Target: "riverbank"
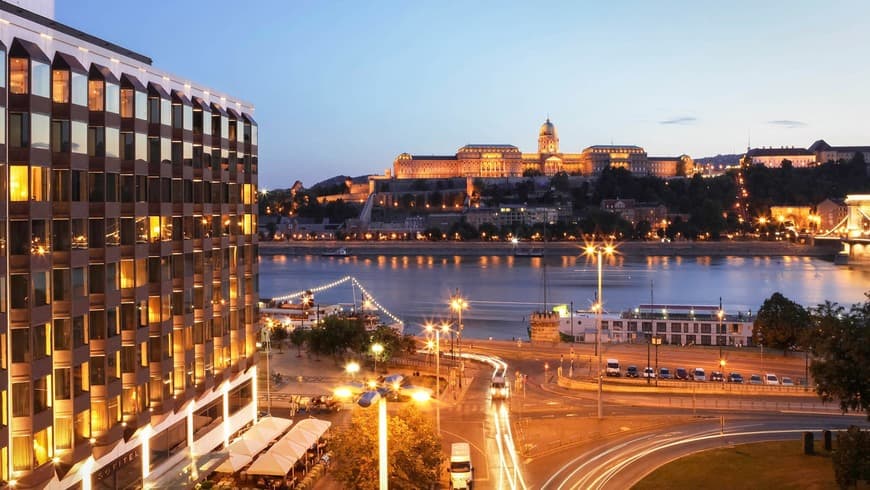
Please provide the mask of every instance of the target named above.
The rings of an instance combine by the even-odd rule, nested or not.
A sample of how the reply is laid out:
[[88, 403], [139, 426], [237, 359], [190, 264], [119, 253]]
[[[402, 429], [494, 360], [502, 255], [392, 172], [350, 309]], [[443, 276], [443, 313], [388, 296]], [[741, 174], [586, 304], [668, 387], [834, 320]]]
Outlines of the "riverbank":
[[[512, 256], [516, 247], [510, 243], [469, 241], [462, 242], [448, 241], [382, 241], [260, 241], [259, 246], [260, 255], [317, 255], [334, 252], [340, 248], [345, 248], [350, 256], [412, 256], [421, 255], [444, 256]], [[738, 256], [747, 257], [769, 257], [790, 256], [811, 257], [832, 260], [837, 251], [830, 248], [785, 242], [757, 241], [685, 242], [639, 242], [631, 241], [618, 244], [618, 252], [625, 256], [643, 257], [647, 256], [716, 257]], [[543, 250], [544, 256], [576, 256], [583, 253], [583, 242], [534, 242], [534, 248]], [[518, 246], [521, 251], [529, 248], [529, 243]]]

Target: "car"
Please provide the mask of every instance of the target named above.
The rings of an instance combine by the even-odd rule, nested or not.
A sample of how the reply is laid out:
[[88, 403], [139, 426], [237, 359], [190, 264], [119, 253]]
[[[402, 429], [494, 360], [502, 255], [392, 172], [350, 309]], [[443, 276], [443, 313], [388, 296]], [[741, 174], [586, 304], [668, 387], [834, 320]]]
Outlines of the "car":
[[729, 374], [728, 381], [734, 383], [743, 383], [744, 380], [742, 375], [737, 372], [733, 372]]
[[722, 372], [717, 371], [713, 371], [710, 376], [710, 381], [717, 382], [722, 382], [724, 381], [724, 377]]
[[765, 376], [764, 380], [764, 384], [769, 385], [779, 385], [779, 381], [778, 376], [772, 373], [767, 373]]
[[702, 381], [700, 382], [706, 381], [706, 374], [704, 369], [702, 368], [695, 368], [692, 373], [692, 379], [695, 381]]
[[659, 371], [659, 378], [664, 379], [671, 379], [671, 373], [669, 369], [670, 368], [660, 368]]
[[626, 378], [637, 378], [639, 375], [637, 367], [633, 365], [627, 367], [625, 374]]
[[643, 371], [642, 377], [645, 378], [656, 378], [656, 374], [654, 369], [650, 367], [645, 367]]
[[781, 385], [784, 386], [795, 386], [795, 384], [791, 377], [783, 377], [781, 380]]
[[755, 385], [759, 385], [763, 384], [762, 377], [758, 374], [752, 374], [749, 380], [749, 384]]
[[689, 376], [688, 371], [684, 368], [678, 367], [675, 371], [674, 378], [678, 380], [688, 380]]

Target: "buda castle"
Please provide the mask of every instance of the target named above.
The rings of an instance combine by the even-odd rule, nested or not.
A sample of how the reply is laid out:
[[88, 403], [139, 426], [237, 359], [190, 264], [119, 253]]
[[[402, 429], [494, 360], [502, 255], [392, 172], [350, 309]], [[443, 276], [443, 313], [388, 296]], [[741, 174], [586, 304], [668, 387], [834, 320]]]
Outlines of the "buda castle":
[[588, 147], [580, 153], [560, 153], [558, 135], [554, 124], [547, 118], [540, 128], [538, 139], [538, 151], [534, 153], [522, 153], [517, 146], [502, 144], [471, 144], [463, 146], [453, 155], [412, 155], [404, 152], [394, 160], [394, 178], [401, 179], [449, 178], [460, 177], [487, 178], [519, 177], [530, 173], [550, 176], [563, 172], [573, 175], [597, 175], [607, 167], [624, 168], [638, 175], [651, 175], [666, 178], [691, 174], [694, 170], [694, 162], [686, 155], [675, 157], [649, 157], [642, 147], [630, 145], [597, 145]]

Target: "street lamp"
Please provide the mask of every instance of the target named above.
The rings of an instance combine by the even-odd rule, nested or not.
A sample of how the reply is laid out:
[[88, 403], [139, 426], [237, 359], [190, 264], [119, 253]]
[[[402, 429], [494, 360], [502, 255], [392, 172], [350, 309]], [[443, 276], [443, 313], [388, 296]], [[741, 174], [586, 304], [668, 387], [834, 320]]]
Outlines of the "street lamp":
[[656, 373], [655, 381], [655, 385], [657, 388], [658, 384], [658, 346], [661, 344], [662, 338], [658, 336], [653, 336], [651, 340], [653, 345], [655, 345], [655, 375]]
[[597, 279], [598, 291], [596, 337], [596, 353], [598, 357], [598, 372], [597, 370], [598, 383], [597, 410], [599, 419], [603, 418], [602, 401], [602, 374], [601, 337], [601, 330], [603, 303], [602, 292], [602, 271], [603, 255], [612, 256], [615, 251], [615, 247], [609, 244], [601, 245], [595, 245], [595, 243], [586, 245], [585, 252], [587, 256], [597, 255], [597, 270], [598, 274]]
[[[436, 398], [440, 398], [440, 332], [449, 333], [449, 327], [447, 324], [443, 324], [438, 328], [431, 324], [427, 324], [425, 327], [426, 331], [430, 333], [434, 332], [436, 338], [435, 342], [436, 364]], [[439, 435], [441, 434], [440, 421], [440, 404], [436, 399], [436, 428]]]
[[456, 290], [456, 294], [451, 298], [450, 307], [458, 313], [457, 340], [459, 355], [459, 388], [462, 389], [462, 379], [464, 372], [464, 363], [462, 357], [461, 338], [463, 330], [462, 315], [462, 311], [468, 307], [468, 303], [461, 297], [458, 287]]
[[[367, 408], [376, 402], [378, 407], [378, 448], [379, 470], [379, 490], [388, 490], [388, 472], [387, 411], [386, 405], [388, 389], [384, 386], [378, 389], [378, 383], [372, 380], [368, 383], [370, 390], [362, 394], [357, 402], [360, 407]], [[417, 402], [424, 402], [429, 399], [425, 394], [419, 392], [412, 394], [411, 398]]]
[[373, 354], [374, 370], [376, 376], [377, 374], [377, 357], [384, 352], [384, 346], [379, 343], [375, 343], [371, 345], [371, 350]]
[[360, 365], [355, 361], [350, 361], [345, 367], [346, 372], [351, 375], [352, 380], [355, 379], [355, 374], [360, 371]]

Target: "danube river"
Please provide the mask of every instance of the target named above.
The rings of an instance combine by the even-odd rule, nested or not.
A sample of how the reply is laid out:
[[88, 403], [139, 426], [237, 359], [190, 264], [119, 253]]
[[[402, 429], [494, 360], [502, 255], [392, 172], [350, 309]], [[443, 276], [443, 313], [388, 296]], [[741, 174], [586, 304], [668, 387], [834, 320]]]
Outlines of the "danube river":
[[[349, 276], [355, 276], [378, 302], [406, 322], [405, 333], [419, 333], [422, 322], [448, 320], [450, 295], [458, 289], [470, 305], [463, 315], [465, 337], [507, 339], [515, 337], [527, 338], [527, 320], [530, 312], [560, 304], [573, 304], [576, 309], [588, 309], [593, 302], [597, 285], [597, 267], [583, 257], [518, 258], [510, 256], [420, 256], [324, 257], [313, 255], [262, 255], [260, 259], [260, 296], [267, 298], [313, 288]], [[765, 299], [777, 291], [805, 306], [813, 306], [828, 300], [848, 306], [864, 300], [864, 292], [870, 291], [870, 270], [835, 265], [821, 259], [802, 257], [618, 257], [605, 262], [603, 270], [603, 293], [605, 309], [610, 312], [622, 311], [645, 303], [704, 305], [722, 305], [727, 313], [756, 312]], [[315, 301], [320, 304], [360, 302], [360, 292], [345, 284], [315, 294]]]

